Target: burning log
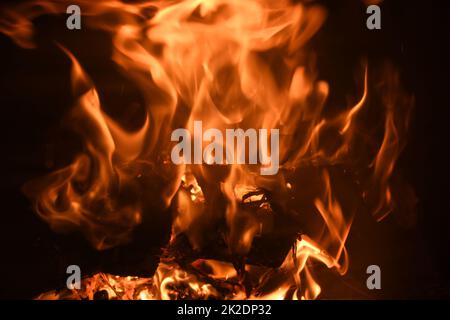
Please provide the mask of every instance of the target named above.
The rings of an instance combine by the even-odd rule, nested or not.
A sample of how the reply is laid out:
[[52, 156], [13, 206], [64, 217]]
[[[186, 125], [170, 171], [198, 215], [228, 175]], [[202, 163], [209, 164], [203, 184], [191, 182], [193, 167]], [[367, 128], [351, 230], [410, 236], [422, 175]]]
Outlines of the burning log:
[[[241, 225], [245, 228], [250, 224], [256, 225], [254, 241], [250, 251], [244, 254], [231, 251], [228, 243], [229, 227], [226, 220], [227, 199], [225, 195], [217, 190], [217, 186], [202, 180], [198, 181], [191, 175], [185, 181], [179, 191], [174, 204], [175, 216], [174, 221], [175, 229], [181, 223], [186, 215], [195, 220], [187, 222], [195, 229], [182, 229], [169, 244], [168, 251], [174, 250], [176, 252], [171, 256], [187, 256], [192, 261], [199, 258], [214, 259], [236, 263], [249, 263], [271, 267], [279, 266], [298, 236], [301, 227], [293, 215], [288, 214], [286, 206], [282, 202], [286, 202], [287, 193], [284, 195], [273, 193], [267, 190], [253, 187], [240, 186], [236, 191], [240, 193], [236, 211], [236, 223]], [[215, 232], [202, 233], [198, 228], [204, 227], [204, 222], [196, 220], [197, 215], [200, 220], [205, 215], [209, 216], [205, 230], [215, 230]], [[199, 234], [206, 239], [198, 239]], [[213, 211], [215, 214], [206, 214]]]

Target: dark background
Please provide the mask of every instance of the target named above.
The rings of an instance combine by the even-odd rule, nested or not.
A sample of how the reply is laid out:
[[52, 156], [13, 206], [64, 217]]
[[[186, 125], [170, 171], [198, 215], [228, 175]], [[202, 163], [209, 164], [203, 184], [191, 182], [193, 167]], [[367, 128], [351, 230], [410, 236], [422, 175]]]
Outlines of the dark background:
[[[445, 31], [440, 36], [438, 24], [443, 22], [438, 13], [446, 10], [438, 2], [386, 0], [382, 3], [382, 30], [370, 31], [365, 28], [365, 7], [360, 1], [352, 0], [322, 1], [329, 9], [330, 13], [327, 21], [314, 40], [320, 53], [318, 63], [320, 76], [330, 83], [331, 92], [329, 103], [339, 102], [345, 98], [338, 93], [348, 91], [354, 82], [354, 70], [363, 55], [368, 56], [369, 65], [377, 66], [389, 59], [399, 68], [405, 89], [415, 95], [415, 104], [408, 144], [396, 166], [404, 178], [414, 188], [417, 199], [417, 222], [415, 226], [405, 226], [392, 216], [376, 224], [369, 216], [357, 215], [348, 242], [351, 268], [343, 279], [324, 274], [323, 281], [329, 277], [333, 286], [324, 286], [324, 298], [450, 298], [449, 230], [450, 220], [448, 209], [449, 190], [448, 105], [446, 100], [448, 76], [444, 71], [445, 58]], [[0, 123], [1, 132], [0, 233], [0, 298], [6, 299], [31, 298], [42, 292], [65, 286], [65, 268], [70, 264], [79, 264], [85, 275], [99, 270], [120, 273], [151, 273], [158, 260], [159, 249], [167, 240], [169, 229], [169, 219], [161, 219], [159, 227], [145, 225], [136, 231], [136, 240], [126, 247], [100, 253], [95, 251], [78, 235], [56, 235], [33, 213], [30, 203], [20, 191], [24, 183], [49, 171], [51, 166], [60, 166], [69, 163], [79, 147], [79, 141], [64, 129], [62, 119], [71, 106], [69, 75], [70, 62], [55, 45], [56, 40], [70, 49], [84, 66], [96, 85], [103, 103], [111, 106], [123, 104], [135, 106], [129, 113], [135, 115], [143, 104], [139, 94], [109, 59], [111, 49], [110, 38], [105, 34], [91, 30], [70, 31], [65, 28], [65, 17], [44, 16], [36, 20], [38, 49], [28, 50], [17, 47], [9, 38], [0, 34]], [[373, 293], [365, 288], [366, 267], [371, 264], [379, 264], [382, 271], [382, 290]], [[154, 233], [152, 245], [142, 245], [139, 236]]]

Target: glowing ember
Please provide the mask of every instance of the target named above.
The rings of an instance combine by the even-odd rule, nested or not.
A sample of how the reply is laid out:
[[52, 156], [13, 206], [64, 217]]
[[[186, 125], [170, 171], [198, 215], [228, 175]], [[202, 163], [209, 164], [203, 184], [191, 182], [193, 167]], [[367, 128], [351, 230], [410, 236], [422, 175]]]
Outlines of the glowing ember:
[[[251, 282], [256, 282], [249, 288], [245, 287], [232, 264], [213, 260], [198, 259], [192, 263], [185, 269], [172, 259], [162, 259], [153, 278], [123, 277], [100, 273], [83, 280], [81, 290], [69, 289], [48, 292], [40, 295], [36, 299], [91, 299], [150, 300], [161, 299], [165, 300], [174, 299], [224, 299], [228, 300], [237, 299], [314, 299], [320, 294], [320, 287], [312, 277], [306, 264], [309, 258], [318, 259], [330, 267], [339, 267], [338, 263], [330, 256], [318, 248], [308, 240], [298, 240], [295, 245], [295, 250], [288, 255], [280, 268], [274, 269], [249, 265], [245, 267], [246, 273], [260, 275], [255, 278], [249, 277]], [[300, 283], [299, 272], [306, 272], [306, 281], [304, 294], [299, 293]], [[268, 291], [266, 287], [276, 287], [274, 291]]]

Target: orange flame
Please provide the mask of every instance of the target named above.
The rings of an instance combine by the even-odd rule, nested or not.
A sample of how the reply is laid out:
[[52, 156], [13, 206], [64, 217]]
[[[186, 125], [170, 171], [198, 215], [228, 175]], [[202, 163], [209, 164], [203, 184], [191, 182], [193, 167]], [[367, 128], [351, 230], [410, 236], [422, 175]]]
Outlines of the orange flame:
[[[360, 102], [332, 116], [324, 112], [330, 85], [319, 79], [312, 61], [313, 52], [305, 45], [319, 30], [327, 15], [326, 10], [313, 2], [306, 4], [283, 1], [249, 0], [205, 0], [159, 1], [131, 4], [115, 0], [78, 1], [88, 26], [111, 33], [114, 46], [112, 58], [136, 84], [146, 101], [146, 116], [139, 131], [129, 132], [103, 111], [95, 87], [73, 54], [61, 46], [72, 62], [72, 85], [76, 100], [70, 117], [73, 127], [83, 138], [85, 148], [70, 165], [25, 186], [25, 192], [33, 202], [37, 213], [55, 230], [80, 229], [97, 249], [105, 249], [128, 241], [131, 230], [141, 222], [143, 197], [124, 201], [121, 194], [141, 188], [138, 180], [164, 176], [159, 196], [164, 209], [175, 203], [171, 243], [184, 234], [194, 250], [200, 252], [208, 243], [219, 221], [224, 218], [226, 226], [222, 235], [229, 257], [247, 257], [257, 238], [272, 231], [277, 212], [274, 201], [284, 208], [286, 195], [300, 190], [295, 186], [307, 183], [292, 180], [291, 172], [299, 168], [321, 168], [322, 194], [313, 199], [313, 204], [322, 221], [321, 232], [300, 236], [278, 269], [244, 263], [244, 274], [229, 262], [204, 259], [181, 265], [174, 258], [162, 259], [153, 278], [123, 278], [102, 274], [85, 279], [82, 297], [92, 299], [95, 292], [106, 289], [110, 297], [124, 299], [179, 299], [187, 297], [237, 299], [316, 299], [322, 289], [314, 278], [311, 261], [317, 261], [345, 275], [349, 263], [345, 243], [349, 234], [353, 216], [344, 209], [333, 189], [332, 178], [327, 168], [338, 165], [361, 168], [367, 181], [360, 182], [364, 199], [376, 199], [368, 201], [378, 219], [383, 218], [393, 207], [390, 179], [402, 146], [407, 127], [410, 101], [401, 97], [398, 77], [391, 69], [383, 93], [384, 101], [378, 112], [385, 118], [381, 142], [370, 136], [373, 128], [364, 115], [370, 100], [370, 68], [365, 66]], [[259, 176], [259, 165], [171, 165], [167, 156], [170, 152], [170, 133], [174, 128], [185, 127], [194, 135], [193, 123], [202, 120], [205, 129], [253, 128], [280, 129], [280, 171], [275, 176]], [[5, 11], [0, 18], [0, 30], [25, 48], [33, 47], [33, 18], [44, 13], [62, 13], [70, 1], [37, 0]], [[38, 298], [70, 297], [48, 292]], [[378, 145], [374, 150], [361, 150], [361, 145]], [[251, 289], [245, 288], [245, 277], [252, 283]], [[247, 150], [232, 150], [238, 154]]]

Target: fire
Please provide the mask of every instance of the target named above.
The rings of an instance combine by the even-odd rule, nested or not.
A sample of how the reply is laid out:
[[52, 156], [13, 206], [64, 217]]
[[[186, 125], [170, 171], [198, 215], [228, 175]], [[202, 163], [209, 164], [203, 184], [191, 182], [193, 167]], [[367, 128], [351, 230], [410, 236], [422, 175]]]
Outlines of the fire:
[[[366, 64], [360, 74], [361, 88], [359, 100], [353, 106], [341, 106], [338, 112], [327, 112], [326, 105], [330, 84], [318, 78], [314, 61], [314, 52], [307, 44], [320, 28], [327, 16], [325, 8], [313, 2], [250, 0], [193, 0], [126, 3], [116, 0], [97, 1], [78, 1], [88, 27], [109, 32], [114, 46], [111, 58], [134, 83], [145, 99], [146, 110], [139, 129], [131, 132], [104, 111], [95, 85], [74, 55], [60, 44], [61, 49], [72, 63], [72, 90], [76, 98], [69, 118], [75, 131], [84, 139], [84, 149], [69, 166], [57, 170], [47, 176], [28, 183], [24, 188], [36, 211], [55, 231], [81, 230], [96, 249], [104, 250], [130, 241], [133, 228], [141, 222], [145, 201], [157, 201], [161, 209], [173, 208], [172, 236], [154, 275], [148, 278], [122, 277], [100, 273], [83, 280], [83, 290], [51, 292], [40, 295], [37, 299], [93, 299], [98, 292], [104, 292], [111, 299], [315, 299], [322, 293], [320, 279], [315, 279], [313, 269], [319, 263], [344, 275], [350, 263], [345, 245], [356, 208], [343, 202], [336, 189], [339, 184], [334, 171], [352, 172], [351, 179], [357, 186], [358, 196], [380, 220], [396, 207], [390, 181], [406, 135], [411, 99], [403, 93], [395, 70], [389, 68], [380, 79], [371, 76], [371, 68]], [[184, 127], [196, 139], [195, 121], [202, 121], [204, 129], [279, 129], [279, 172], [272, 176], [260, 176], [260, 168], [265, 164], [174, 164], [170, 162], [171, 131]], [[33, 18], [45, 13], [64, 13], [69, 1], [36, 0], [7, 10], [0, 17], [0, 31], [11, 37], [19, 46], [33, 48]], [[249, 261], [257, 242], [271, 236], [291, 239], [292, 248], [275, 267]], [[301, 234], [298, 224], [293, 225], [293, 237], [280, 229], [279, 221], [295, 221], [303, 213], [292, 207], [294, 202], [308, 202], [316, 220], [308, 232]], [[149, 196], [145, 186], [154, 181], [159, 182], [158, 194]], [[212, 243], [218, 243], [212, 257], [201, 256]], [[180, 243], [189, 244], [190, 256], [177, 248]], [[381, 121], [367, 120], [375, 108]], [[382, 95], [381, 103], [374, 105], [370, 95]], [[370, 85], [370, 79], [382, 82], [381, 90]], [[246, 153], [242, 148], [233, 151], [236, 156]]]

